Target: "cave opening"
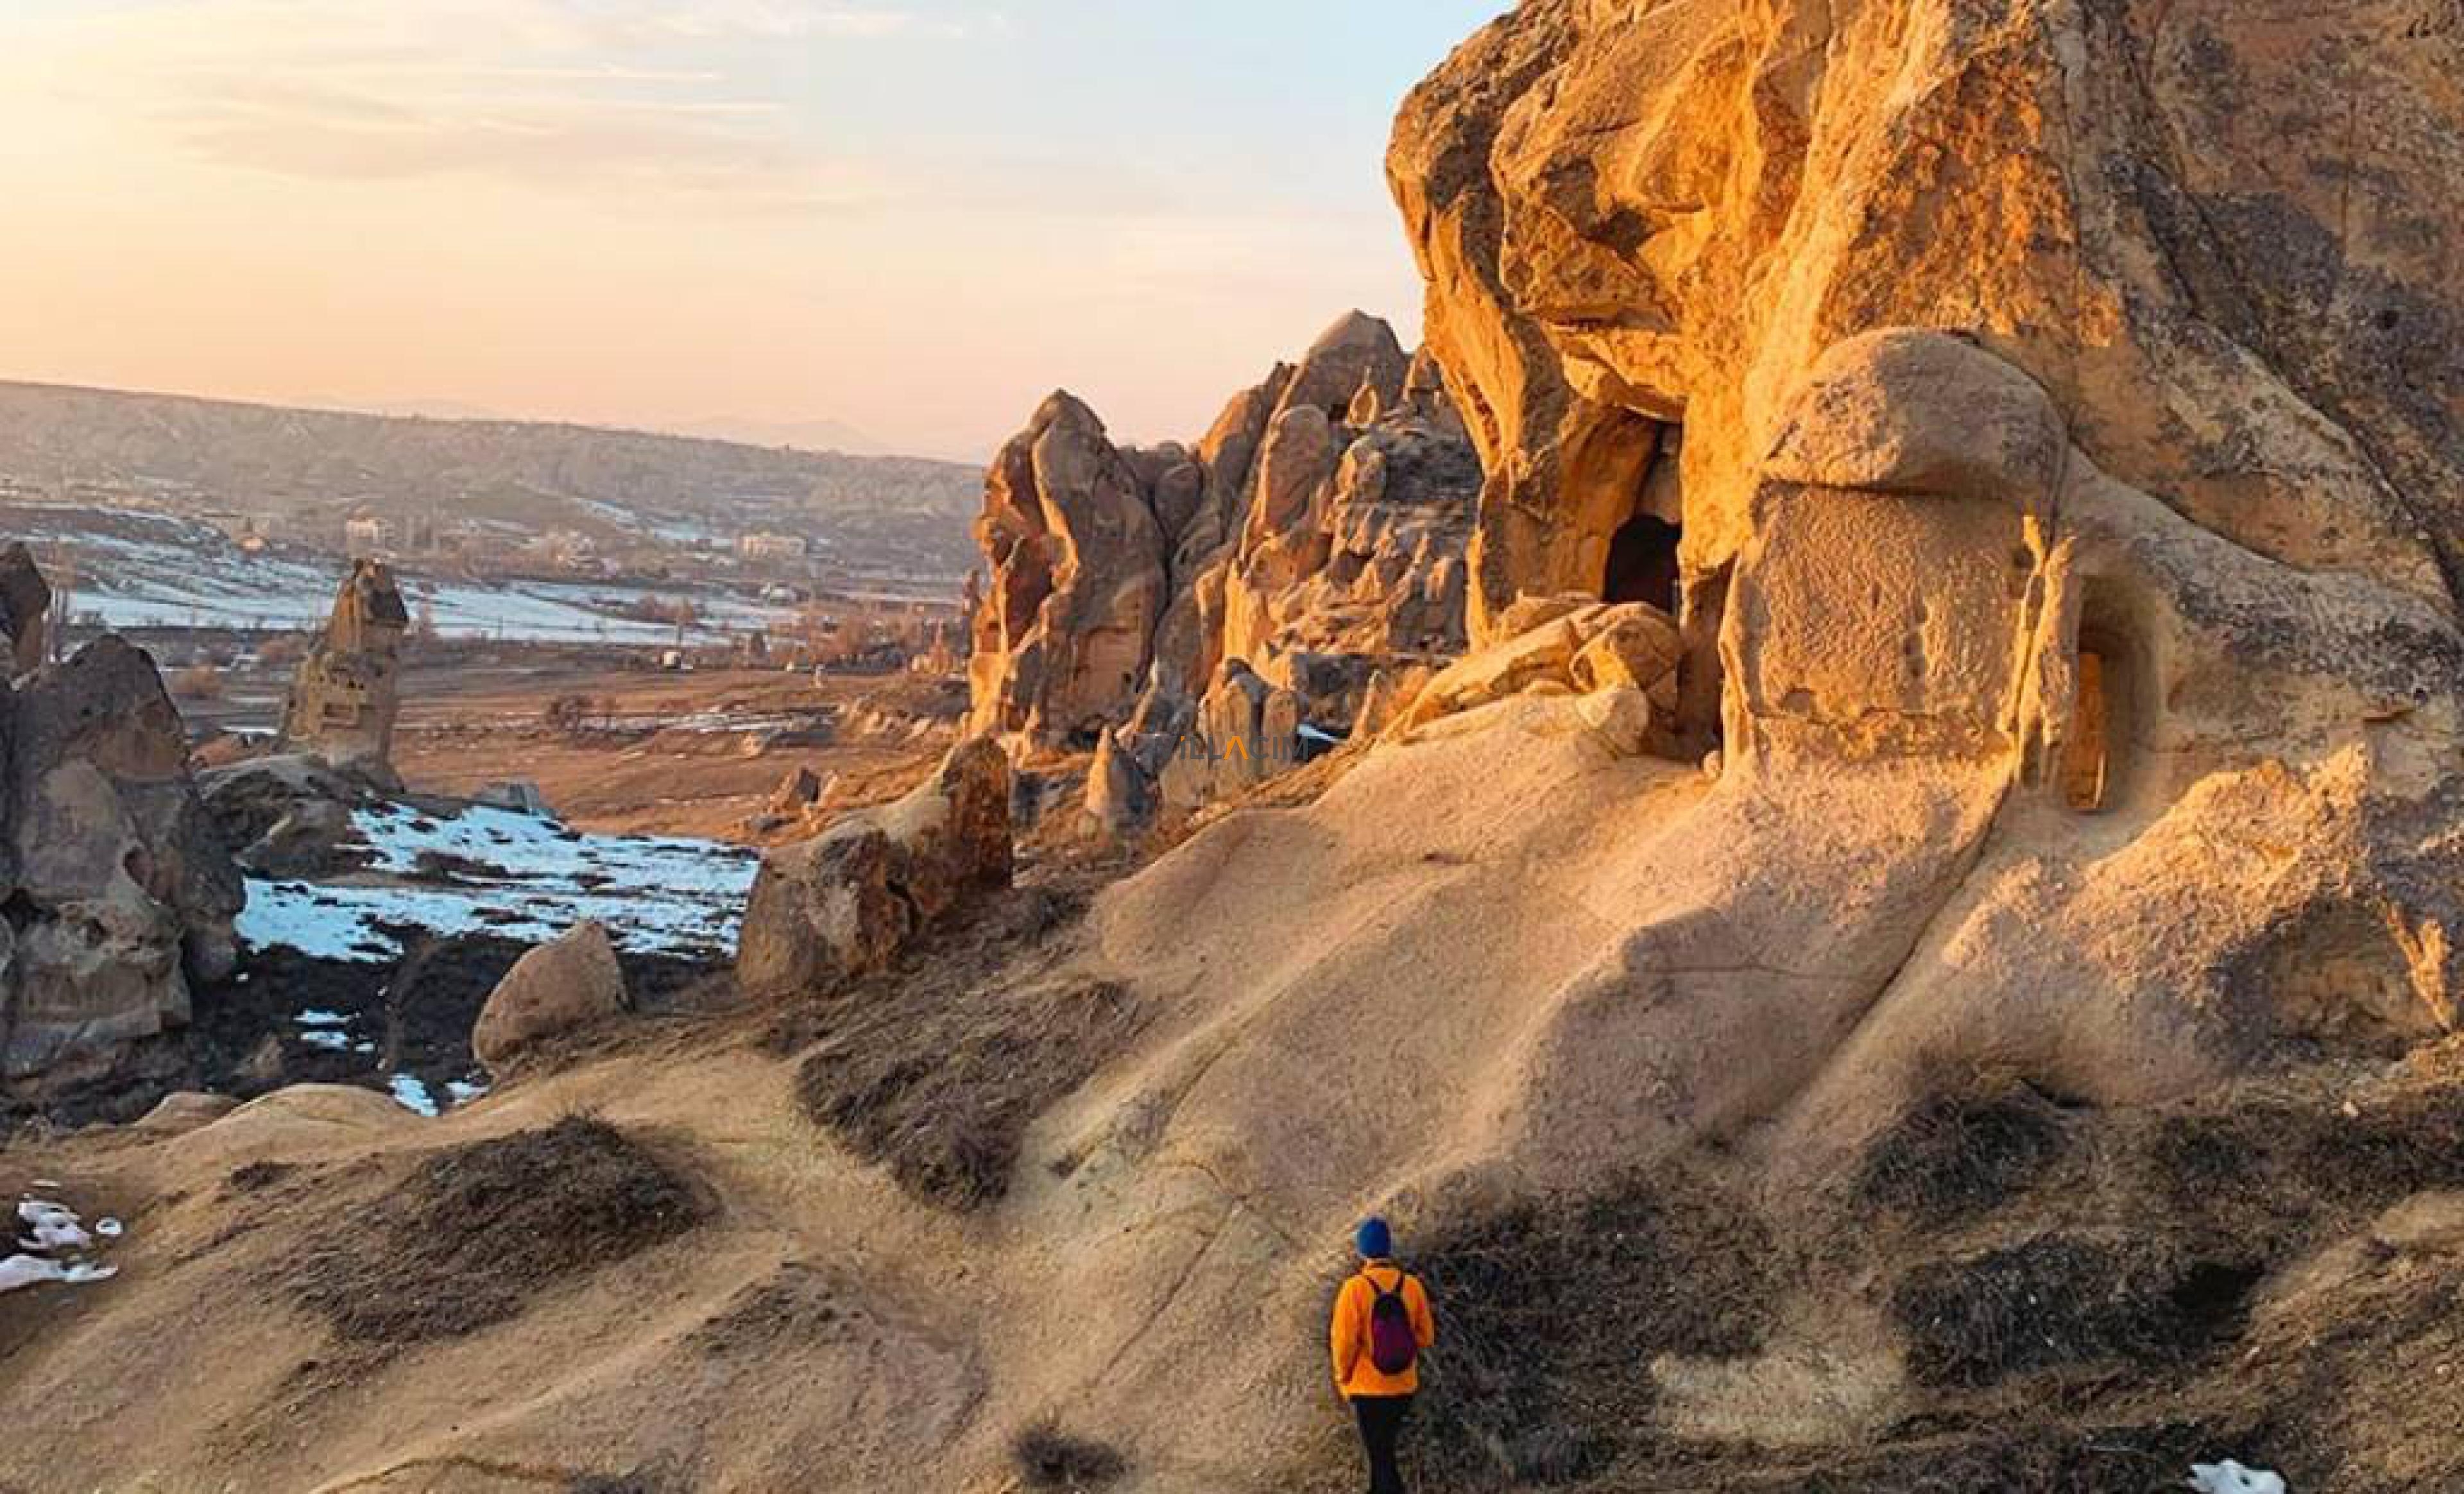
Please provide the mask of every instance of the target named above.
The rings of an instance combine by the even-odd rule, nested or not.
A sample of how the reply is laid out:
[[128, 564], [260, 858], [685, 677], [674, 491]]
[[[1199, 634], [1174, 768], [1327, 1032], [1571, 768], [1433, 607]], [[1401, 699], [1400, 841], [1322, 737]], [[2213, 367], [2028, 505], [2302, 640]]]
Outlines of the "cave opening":
[[1647, 513], [1637, 513], [1616, 531], [1610, 542], [1601, 593], [1603, 601], [1613, 604], [1644, 602], [1676, 617], [1681, 606], [1680, 526]]
[[2118, 597], [2093, 580], [2083, 596], [2078, 640], [2075, 698], [2063, 742], [2060, 780], [2065, 803], [2075, 812], [2093, 815], [2113, 808], [2121, 800], [2130, 773], [2140, 666], [2136, 634]]

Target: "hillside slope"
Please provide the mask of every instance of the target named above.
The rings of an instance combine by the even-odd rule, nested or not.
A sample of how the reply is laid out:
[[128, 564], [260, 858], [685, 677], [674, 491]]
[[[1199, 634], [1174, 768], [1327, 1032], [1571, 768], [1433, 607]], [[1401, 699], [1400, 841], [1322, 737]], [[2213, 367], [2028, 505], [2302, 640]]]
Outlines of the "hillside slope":
[[613, 530], [732, 540], [737, 533], [768, 527], [825, 531], [847, 550], [902, 553], [955, 578], [965, 573], [969, 550], [965, 529], [979, 492], [980, 470], [954, 463], [899, 457], [854, 456], [563, 424], [388, 416], [253, 405], [174, 396], [0, 382], [0, 479], [33, 495], [137, 496], [186, 514], [223, 509], [333, 519], [357, 507], [392, 516], [510, 521], [534, 529]]

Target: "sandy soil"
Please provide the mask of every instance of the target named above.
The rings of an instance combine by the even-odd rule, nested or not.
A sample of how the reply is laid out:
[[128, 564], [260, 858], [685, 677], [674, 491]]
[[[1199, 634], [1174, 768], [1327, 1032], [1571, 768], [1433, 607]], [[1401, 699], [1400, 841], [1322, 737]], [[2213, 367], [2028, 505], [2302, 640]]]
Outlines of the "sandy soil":
[[[899, 716], [948, 719], [953, 697], [940, 682], [906, 676], [813, 676], [759, 670], [664, 673], [541, 661], [516, 664], [414, 668], [405, 675], [406, 707], [398, 732], [396, 764], [412, 788], [459, 795], [509, 777], [536, 781], [563, 819], [585, 831], [763, 840], [747, 828], [787, 774], [800, 766], [840, 780], [840, 802], [852, 806], [894, 797], [920, 780], [953, 737], [947, 726], [919, 737], [852, 729], [848, 719], [870, 708]], [[543, 718], [548, 702], [569, 694], [600, 702], [624, 730], [557, 731]], [[807, 741], [792, 723], [834, 714], [840, 723], [825, 742]]]

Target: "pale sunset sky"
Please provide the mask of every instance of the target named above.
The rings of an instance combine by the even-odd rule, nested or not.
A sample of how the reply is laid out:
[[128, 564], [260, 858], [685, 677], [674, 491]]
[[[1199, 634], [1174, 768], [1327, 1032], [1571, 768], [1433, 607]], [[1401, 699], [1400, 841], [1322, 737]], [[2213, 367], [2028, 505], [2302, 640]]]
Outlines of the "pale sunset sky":
[[1086, 396], [1123, 438], [1195, 437], [1223, 399], [1355, 304], [1418, 336], [1419, 286], [1380, 169], [1391, 114], [1410, 86], [1506, 0], [0, 0], [0, 377], [364, 408], [469, 412], [675, 428], [845, 422], [895, 450], [979, 459], [1056, 384]]

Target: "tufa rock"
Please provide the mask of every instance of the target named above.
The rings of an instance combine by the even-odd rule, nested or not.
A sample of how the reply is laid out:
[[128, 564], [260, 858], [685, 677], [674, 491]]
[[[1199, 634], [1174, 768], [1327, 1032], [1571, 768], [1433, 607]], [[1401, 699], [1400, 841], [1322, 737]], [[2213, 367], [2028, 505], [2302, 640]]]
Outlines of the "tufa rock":
[[39, 668], [46, 658], [48, 610], [53, 599], [51, 588], [24, 542], [11, 542], [0, 551], [0, 643], [5, 643], [11, 662], [10, 675], [22, 675]]
[[[1463, 648], [1466, 546], [1481, 479], [1478, 462], [1434, 362], [1408, 357], [1386, 323], [1354, 312], [1337, 321], [1302, 359], [1232, 399], [1195, 448], [1112, 449], [1085, 406], [1057, 395], [994, 464], [979, 531], [992, 582], [973, 599], [972, 726], [1021, 741], [1028, 752], [1091, 750], [1108, 727], [1125, 730], [1089, 789], [1107, 797], [1094, 821], [1119, 824], [1126, 807], [1157, 803], [1156, 780], [1176, 742], [1152, 736], [1155, 721], [1193, 718], [1200, 697], [1219, 688], [1225, 660], [1294, 697], [1302, 721], [1337, 736], [1359, 717], [1373, 675], [1440, 666]], [[1219, 776], [1181, 774], [1182, 788]]]
[[603, 925], [583, 920], [554, 940], [530, 950], [514, 964], [490, 995], [473, 1028], [472, 1042], [474, 1054], [490, 1070], [501, 1072], [530, 1045], [629, 1010], [630, 1002], [618, 956]]
[[[2280, 1040], [2403, 1043], [2455, 1028], [2464, 988], [2464, 220], [2430, 208], [2464, 194], [2464, 123], [2451, 88], [2455, 33], [2407, 5], [2252, 16], [2227, 0], [2147, 8], [1895, 0], [1848, 8], [1528, 1], [1458, 50], [1403, 105], [1388, 167], [1427, 287], [1427, 349], [1443, 366], [1485, 471], [1466, 565], [1471, 656], [1433, 680], [1406, 721], [1526, 689], [1641, 688], [1659, 738], [1715, 767], [1634, 825], [1666, 901], [1623, 914], [1614, 945], [1569, 990], [1522, 1120], [1529, 1133], [1663, 1146], [1727, 1113], [1779, 1116], [1771, 1155], [1869, 1133], [1918, 1066], [1996, 1060], [2119, 1104], [2211, 1083]], [[1677, 665], [1659, 619], [1563, 658], [1580, 608], [1541, 623], [1525, 598], [1647, 604], [1675, 623]], [[1768, 958], [1785, 965], [1786, 1021], [1766, 1000]]]
[[1136, 470], [1110, 442], [1096, 415], [1072, 396], [1056, 392], [1038, 411], [1027, 428], [1005, 445], [992, 466], [977, 532], [993, 582], [976, 613], [971, 668], [972, 731], [1023, 735], [1033, 742], [1091, 744], [1105, 723], [1126, 713], [1137, 694], [1154, 631], [1166, 604], [1166, 540]]
[[409, 619], [388, 567], [380, 561], [361, 559], [342, 582], [327, 626], [301, 662], [289, 695], [279, 741], [284, 750], [316, 752], [339, 767], [358, 769], [385, 781], [391, 780], [390, 752], [399, 705], [399, 651]]
[[932, 922], [976, 892], [1008, 885], [1012, 873], [1011, 779], [1007, 756], [996, 738], [979, 736], [953, 749], [931, 779], [898, 802], [845, 815], [817, 839], [766, 852], [752, 890], [739, 939], [736, 971], [749, 993], [776, 998], [817, 993], [883, 967]]
[[104, 635], [61, 664], [44, 666], [0, 692], [0, 739], [9, 747], [0, 811], [7, 831], [0, 854], [11, 914], [0, 940], [0, 1092], [24, 1097], [108, 1071], [132, 1045], [187, 1022], [192, 981], [221, 979], [236, 962], [233, 922], [244, 902], [244, 885], [188, 773], [185, 730], [150, 657], [115, 635]]

